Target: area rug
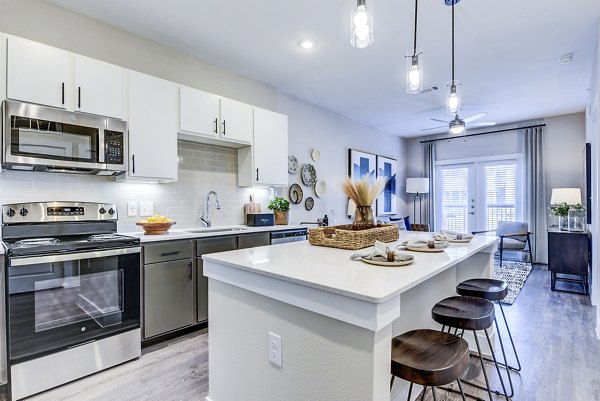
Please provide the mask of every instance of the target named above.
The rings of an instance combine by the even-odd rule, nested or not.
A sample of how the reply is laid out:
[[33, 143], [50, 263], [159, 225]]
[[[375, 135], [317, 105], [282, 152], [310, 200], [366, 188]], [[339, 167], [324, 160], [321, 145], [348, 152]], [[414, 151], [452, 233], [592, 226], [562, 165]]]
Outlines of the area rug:
[[530, 273], [532, 268], [531, 264], [519, 261], [503, 261], [502, 267], [499, 266], [499, 261], [497, 258], [494, 265], [494, 278], [507, 282], [509, 291], [505, 299], [501, 302], [507, 305], [511, 305], [514, 303]]

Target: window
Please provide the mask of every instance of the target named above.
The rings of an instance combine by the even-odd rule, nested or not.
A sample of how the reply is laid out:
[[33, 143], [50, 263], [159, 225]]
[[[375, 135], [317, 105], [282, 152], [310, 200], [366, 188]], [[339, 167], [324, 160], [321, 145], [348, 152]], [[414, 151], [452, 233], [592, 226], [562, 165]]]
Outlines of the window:
[[520, 188], [521, 182], [521, 164], [519, 158], [503, 159], [494, 158], [479, 158], [475, 161], [464, 163], [439, 163], [436, 168], [436, 229], [447, 229], [465, 233], [472, 231], [495, 230], [498, 221], [509, 221], [522, 220], [522, 192]]

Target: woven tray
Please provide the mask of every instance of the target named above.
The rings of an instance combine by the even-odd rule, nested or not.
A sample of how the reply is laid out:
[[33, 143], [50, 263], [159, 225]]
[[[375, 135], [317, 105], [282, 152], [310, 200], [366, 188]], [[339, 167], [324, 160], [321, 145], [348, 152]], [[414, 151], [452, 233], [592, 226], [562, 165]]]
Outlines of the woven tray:
[[355, 250], [373, 246], [376, 240], [383, 242], [391, 242], [396, 241], [399, 237], [398, 228], [396, 224], [379, 225], [374, 228], [362, 230], [353, 230], [353, 225], [344, 225], [327, 227], [309, 228], [309, 243], [313, 245], [344, 249]]

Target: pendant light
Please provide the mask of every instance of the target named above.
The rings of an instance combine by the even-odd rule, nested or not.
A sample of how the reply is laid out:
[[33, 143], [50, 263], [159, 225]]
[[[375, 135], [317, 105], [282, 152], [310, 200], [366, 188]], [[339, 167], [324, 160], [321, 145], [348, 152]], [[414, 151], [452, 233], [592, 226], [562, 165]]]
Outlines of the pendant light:
[[410, 94], [416, 94], [422, 92], [423, 88], [423, 67], [422, 52], [417, 52], [417, 35], [418, 13], [418, 0], [415, 0], [415, 10], [414, 33], [413, 52], [408, 52], [406, 57], [407, 65], [407, 84], [406, 91]]
[[454, 52], [455, 42], [454, 38], [455, 32], [455, 14], [454, 10], [455, 4], [459, 1], [455, 0], [450, 0], [452, 9], [452, 47], [451, 51], [452, 55], [452, 79], [449, 84], [450, 88], [450, 93], [447, 102], [447, 113], [450, 115], [457, 115], [460, 111], [460, 99], [457, 92], [457, 87], [460, 83], [455, 80], [455, 50]]
[[[366, 0], [357, 0], [357, 5], [355, 9], [353, 9], [351, 16], [351, 44], [355, 47], [360, 48], [364, 48], [370, 45], [373, 41], [373, 30], [372, 7], [367, 10]], [[372, 6], [372, 0], [369, 1], [370, 5]]]

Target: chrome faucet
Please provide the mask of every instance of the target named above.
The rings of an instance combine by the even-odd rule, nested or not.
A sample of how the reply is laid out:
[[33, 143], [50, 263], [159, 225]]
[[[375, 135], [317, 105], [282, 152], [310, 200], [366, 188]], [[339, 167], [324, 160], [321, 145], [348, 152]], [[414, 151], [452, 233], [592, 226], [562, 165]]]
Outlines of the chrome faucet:
[[221, 206], [218, 194], [214, 191], [210, 191], [207, 195], [206, 200], [204, 211], [201, 220], [206, 226], [207, 228], [212, 226], [210, 215], [210, 207], [209, 203], [211, 194], [215, 196], [215, 206], [217, 210], [221, 209]]

